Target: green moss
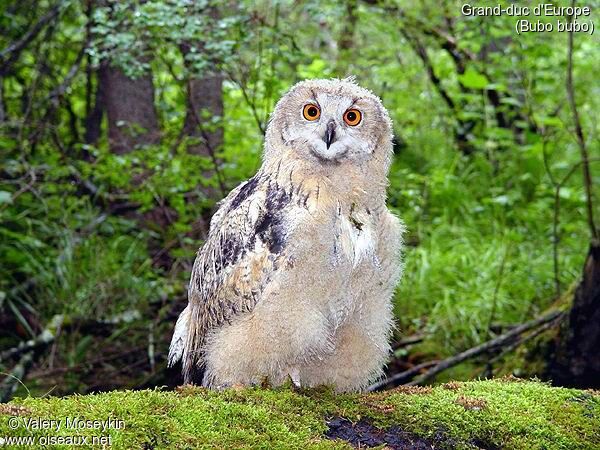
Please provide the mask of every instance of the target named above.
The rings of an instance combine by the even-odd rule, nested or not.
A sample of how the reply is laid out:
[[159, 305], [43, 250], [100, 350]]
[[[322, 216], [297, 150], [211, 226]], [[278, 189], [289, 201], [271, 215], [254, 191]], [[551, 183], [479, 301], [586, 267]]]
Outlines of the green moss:
[[[478, 442], [490, 447], [515, 448], [600, 448], [600, 397], [574, 390], [555, 388], [539, 383], [528, 382], [486, 381], [484, 382], [452, 383], [450, 388], [439, 387], [424, 395], [390, 394], [389, 400], [397, 407], [388, 422], [393, 422], [420, 435], [433, 436], [436, 431], [443, 430], [447, 437], [464, 444]], [[581, 401], [581, 394], [586, 399]]]
[[[33, 436], [37, 439], [47, 436], [89, 436], [91, 446], [91, 436], [110, 436], [112, 448], [194, 448], [205, 447], [230, 448], [248, 447], [259, 448], [348, 448], [348, 442], [328, 440], [325, 436], [327, 418], [344, 417], [354, 421], [367, 420], [377, 427], [386, 429], [393, 426], [429, 439], [441, 448], [461, 448], [494, 447], [524, 449], [600, 449], [600, 392], [555, 388], [538, 382], [503, 380], [451, 383], [433, 388], [414, 388], [359, 395], [337, 395], [327, 389], [294, 391], [288, 388], [273, 390], [257, 388], [240, 390], [210, 391], [202, 388], [186, 387], [176, 392], [154, 391], [130, 391], [81, 396], [17, 399], [7, 405], [0, 405], [0, 436]], [[66, 417], [85, 419], [121, 419], [124, 425], [120, 430], [115, 423], [106, 431], [90, 428], [70, 429], [66, 427]], [[60, 430], [27, 430], [25, 424], [31, 417], [60, 420]], [[10, 429], [10, 417], [18, 417], [18, 428]]]

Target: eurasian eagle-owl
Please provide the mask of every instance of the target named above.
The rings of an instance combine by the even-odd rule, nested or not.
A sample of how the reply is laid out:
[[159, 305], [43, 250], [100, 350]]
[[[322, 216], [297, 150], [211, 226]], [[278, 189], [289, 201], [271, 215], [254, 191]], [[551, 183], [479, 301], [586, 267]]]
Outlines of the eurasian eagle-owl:
[[189, 302], [177, 321], [169, 353], [169, 366], [182, 359], [184, 382], [200, 382], [209, 388], [260, 383], [266, 379], [275, 386], [289, 379], [304, 386], [329, 384], [339, 391], [360, 390], [380, 376], [390, 349], [389, 340], [393, 325], [391, 298], [401, 273], [400, 251], [403, 225], [386, 207], [387, 176], [392, 156], [392, 130], [390, 118], [378, 97], [349, 80], [308, 80], [297, 84], [277, 103], [266, 132], [262, 165], [256, 175], [233, 190], [223, 201], [211, 221], [208, 239], [197, 254], [188, 290]]

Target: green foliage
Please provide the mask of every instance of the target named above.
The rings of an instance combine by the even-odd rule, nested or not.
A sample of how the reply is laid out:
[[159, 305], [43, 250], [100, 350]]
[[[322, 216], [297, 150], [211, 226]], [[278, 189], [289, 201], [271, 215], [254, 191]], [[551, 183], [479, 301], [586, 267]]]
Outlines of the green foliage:
[[[371, 6], [370, 2], [240, 2], [226, 6], [221, 2], [157, 1], [101, 2], [88, 12], [85, 2], [63, 2], [58, 18], [29, 44], [1, 77], [4, 120], [0, 122], [0, 312], [18, 322], [25, 331], [0, 337], [7, 346], [36, 333], [58, 312], [101, 320], [132, 310], [139, 311], [143, 342], [148, 323], [159, 322], [165, 338], [158, 342], [157, 354], [164, 354], [173, 322], [167, 313], [174, 298], [183, 298], [191, 265], [217, 201], [259, 168], [263, 134], [276, 100], [294, 83], [303, 78], [356, 76], [359, 83], [381, 96], [391, 115], [398, 144], [390, 176], [389, 204], [408, 226], [405, 275], [394, 301], [401, 334], [425, 330], [428, 335], [420, 350], [440, 357], [489, 339], [491, 322], [506, 326], [526, 320], [550, 305], [555, 294], [552, 241], [556, 180], [561, 180], [580, 161], [564, 92], [566, 34], [532, 33], [516, 37], [511, 17], [464, 18], [452, 3], [395, 1]], [[105, 62], [135, 76], [152, 72], [161, 129], [160, 142], [120, 155], [111, 153], [104, 120], [97, 143], [86, 143], [85, 134], [97, 81], [94, 71]], [[579, 172], [575, 170], [559, 191], [558, 255], [560, 284], [564, 288], [578, 279], [588, 243], [584, 194]], [[215, 72], [223, 73], [223, 117], [201, 117], [207, 130], [223, 127], [224, 141], [213, 158], [188, 153], [189, 144], [199, 138], [183, 134], [187, 81]], [[577, 33], [574, 53], [576, 97], [591, 156], [597, 155], [600, 105], [596, 76], [599, 51], [596, 38]], [[29, 2], [13, 2], [0, 17], [0, 48], [8, 48], [53, 6], [44, 0], [32, 8]], [[434, 32], [449, 24], [464, 68]], [[439, 83], [436, 87], [414, 45], [414, 37], [422, 44]], [[74, 339], [62, 341], [67, 355], [90, 353]], [[169, 225], [153, 219], [155, 210], [168, 211]], [[594, 196], [598, 200], [598, 163], [593, 162]], [[441, 97], [442, 91], [454, 102], [452, 107]], [[64, 82], [64, 94], [51, 95]], [[467, 143], [472, 152], [464, 156], [462, 145]]]
[[[502, 171], [495, 174], [493, 164], [483, 157], [467, 158], [449, 154], [446, 163], [429, 169], [422, 175], [405, 166], [400, 158], [392, 170], [399, 176], [392, 178], [390, 202], [409, 227], [408, 241], [418, 243], [416, 247], [407, 247], [405, 276], [397, 293], [396, 310], [402, 332], [406, 333], [424, 326], [433, 334], [436, 354], [441, 349], [449, 355], [477, 344], [489, 338], [488, 329], [491, 322], [508, 324], [521, 322], [547, 308], [554, 295], [551, 235], [554, 207], [554, 189], [548, 181], [539, 162], [540, 155], [535, 145], [516, 154], [500, 155]], [[565, 286], [578, 277], [585, 253], [586, 231], [580, 222], [584, 215], [584, 201], [581, 188], [573, 187], [562, 193], [569, 196], [565, 201], [561, 219], [563, 235], [560, 247], [561, 278]], [[521, 168], [528, 165], [530, 169], [520, 174]]]
[[464, 74], [458, 75], [458, 79], [461, 84], [466, 88], [479, 89], [484, 89], [488, 86], [489, 82], [485, 75], [479, 73], [472, 68], [468, 68]]
[[[94, 43], [88, 52], [93, 57], [96, 64], [106, 60], [124, 70], [126, 74], [134, 78], [149, 70], [151, 57], [168, 44], [177, 46], [190, 45], [190, 51], [185, 55], [186, 65], [193, 73], [200, 75], [212, 69], [215, 61], [223, 61], [231, 55], [236, 44], [231, 35], [233, 29], [239, 26], [242, 15], [228, 16], [219, 20], [216, 15], [217, 2], [174, 0], [167, 2], [161, 1], [127, 2], [109, 1], [107, 5], [95, 9], [93, 30], [95, 38]], [[202, 43], [199, 49], [196, 43]]]
[[[38, 439], [48, 435], [110, 436], [112, 448], [201, 448], [349, 448], [349, 444], [341, 440], [328, 440], [324, 435], [327, 421], [335, 417], [343, 417], [355, 422], [363, 419], [384, 430], [393, 426], [435, 443], [436, 448], [470, 449], [474, 448], [549, 449], [559, 448], [580, 449], [600, 448], [600, 441], [597, 432], [600, 422], [600, 396], [594, 392], [554, 388], [535, 382], [517, 382], [498, 380], [448, 384], [431, 389], [396, 390], [383, 393], [356, 395], [336, 395], [325, 389], [295, 392], [285, 388], [274, 390], [255, 389], [212, 391], [187, 386], [178, 392], [148, 391], [125, 391], [83, 396], [37, 399], [31, 398], [21, 399], [0, 407], [0, 431], [3, 436], [33, 436]], [[73, 430], [66, 427], [66, 418], [76, 418], [83, 420], [112, 420], [113, 425], [105, 431], [89, 427]], [[59, 431], [38, 430], [26, 431], [24, 424], [30, 418], [55, 419], [63, 424]], [[8, 425], [10, 416], [17, 418], [18, 427], [12, 430]], [[123, 420], [123, 426], [114, 425], [116, 420]]]

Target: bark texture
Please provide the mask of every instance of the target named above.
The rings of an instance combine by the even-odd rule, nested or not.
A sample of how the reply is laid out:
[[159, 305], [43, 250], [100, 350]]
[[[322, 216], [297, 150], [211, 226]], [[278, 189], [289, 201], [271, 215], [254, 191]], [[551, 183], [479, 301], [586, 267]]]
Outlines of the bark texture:
[[191, 77], [187, 84], [187, 106], [184, 127], [184, 135], [196, 138], [193, 143], [188, 146], [188, 153], [212, 157], [219, 151], [223, 143], [223, 127], [219, 124], [210, 123], [214, 116], [222, 117], [224, 109], [222, 94], [223, 75], [219, 73], [211, 73], [201, 78]]
[[100, 70], [99, 81], [102, 86], [103, 98], [108, 120], [108, 134], [111, 151], [118, 154], [128, 153], [137, 146], [157, 143], [160, 137], [159, 126], [154, 100], [154, 88], [151, 74], [147, 73], [135, 79], [129, 78], [120, 69], [106, 65]]
[[549, 369], [550, 375], [555, 384], [573, 387], [600, 388], [600, 243], [592, 243], [590, 247], [583, 271], [583, 278], [576, 290], [573, 303], [568, 322], [561, 331]]

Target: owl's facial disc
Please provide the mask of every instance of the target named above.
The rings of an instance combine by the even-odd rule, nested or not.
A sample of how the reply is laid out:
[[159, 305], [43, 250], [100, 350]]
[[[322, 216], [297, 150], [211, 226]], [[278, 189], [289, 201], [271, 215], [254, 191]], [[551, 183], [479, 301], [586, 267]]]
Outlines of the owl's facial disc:
[[290, 109], [296, 108], [296, 115], [288, 116], [288, 122], [283, 129], [282, 138], [297, 151], [303, 152], [307, 151], [313, 156], [317, 157], [319, 161], [339, 161], [343, 159], [358, 162], [368, 159], [373, 152], [376, 142], [378, 133], [373, 133], [373, 128], [378, 117], [377, 107], [367, 99], [329, 92], [317, 93], [310, 91], [309, 97], [300, 97], [289, 105]]
[[365, 170], [381, 166], [387, 170], [392, 157], [392, 131], [389, 116], [379, 99], [369, 91], [358, 86], [351, 80], [330, 79], [332, 80], [306, 80], [297, 84], [279, 100], [271, 117], [266, 132], [263, 158], [264, 162], [276, 160], [281, 157], [308, 164], [311, 169], [332, 169], [337, 166], [344, 167], [355, 166]]

